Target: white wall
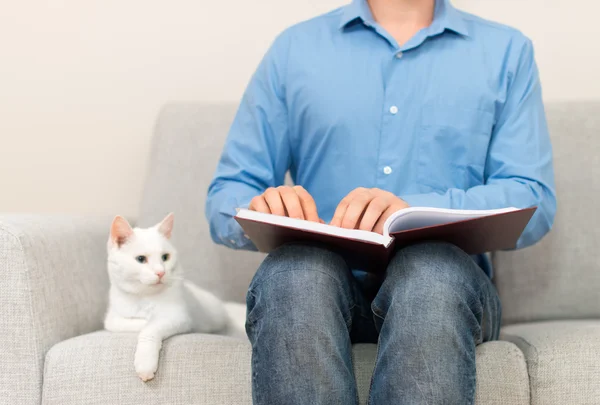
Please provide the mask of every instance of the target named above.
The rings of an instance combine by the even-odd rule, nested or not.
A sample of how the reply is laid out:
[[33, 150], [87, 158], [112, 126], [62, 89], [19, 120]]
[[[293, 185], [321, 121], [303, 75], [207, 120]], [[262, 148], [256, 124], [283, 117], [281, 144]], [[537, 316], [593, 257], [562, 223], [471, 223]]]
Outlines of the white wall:
[[[23, 0], [12, 2], [2, 0], [0, 17], [0, 211], [68, 212], [136, 215], [153, 122], [160, 105], [169, 100], [196, 100], [237, 101], [254, 68], [275, 35], [288, 25], [344, 4], [345, 0], [260, 1], [168, 0]], [[456, 0], [456, 5], [487, 17], [518, 26], [535, 41], [547, 100], [600, 98], [600, 57], [597, 52], [600, 27], [594, 21], [600, 12], [600, 5], [593, 0]]]
[[600, 13], [600, 3], [592, 0], [455, 0], [455, 4], [465, 10], [489, 19], [505, 23], [518, 28], [533, 40], [544, 89], [544, 96], [547, 101], [590, 99], [600, 99], [600, 82], [598, 78], [600, 70], [600, 26], [597, 22], [597, 17]]

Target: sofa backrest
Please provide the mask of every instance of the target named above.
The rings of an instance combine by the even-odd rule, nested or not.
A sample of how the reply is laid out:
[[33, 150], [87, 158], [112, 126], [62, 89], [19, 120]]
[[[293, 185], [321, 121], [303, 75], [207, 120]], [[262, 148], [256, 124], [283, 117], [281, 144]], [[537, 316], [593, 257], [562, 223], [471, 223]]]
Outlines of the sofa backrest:
[[[558, 200], [558, 213], [553, 231], [540, 243], [534, 247], [514, 252], [494, 253], [495, 281], [502, 298], [505, 323], [551, 319], [600, 317], [600, 215], [596, 206], [596, 198], [600, 199], [600, 102], [550, 104], [546, 106], [554, 150]], [[138, 224], [144, 226], [154, 224], [170, 211], [175, 212], [174, 242], [180, 252], [180, 256], [189, 278], [226, 299], [243, 302], [249, 282], [264, 256], [256, 253], [234, 251], [212, 244], [204, 214], [206, 192], [215, 170], [228, 129], [235, 113], [235, 105], [210, 105], [198, 103], [169, 104], [161, 111], [156, 127]]]
[[600, 102], [577, 102], [571, 103], [548, 104], [546, 108], [554, 152], [554, 159], [558, 205], [558, 211], [552, 231], [538, 244], [530, 248], [512, 252], [499, 252], [494, 255], [496, 284], [502, 298], [504, 323], [576, 318], [600, 318], [600, 116]]

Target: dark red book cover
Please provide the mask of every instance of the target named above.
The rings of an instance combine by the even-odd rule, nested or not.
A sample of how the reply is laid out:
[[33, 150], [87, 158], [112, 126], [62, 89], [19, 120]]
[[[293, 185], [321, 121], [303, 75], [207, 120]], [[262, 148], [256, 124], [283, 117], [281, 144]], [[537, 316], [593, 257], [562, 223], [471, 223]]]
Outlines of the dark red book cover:
[[314, 243], [343, 253], [345, 258], [358, 268], [370, 271], [377, 272], [384, 270], [394, 251], [404, 246], [424, 241], [443, 241], [454, 244], [469, 254], [477, 254], [514, 248], [519, 238], [535, 211], [536, 207], [444, 224], [412, 229], [391, 234], [394, 240], [390, 246], [386, 247], [380, 244], [325, 234], [319, 232], [299, 229], [257, 221], [250, 219], [236, 217], [246, 234], [260, 251], [267, 253], [286, 243]]
[[478, 254], [500, 250], [514, 249], [519, 238], [536, 210], [535, 207], [520, 210], [440, 225], [413, 229], [391, 234], [394, 238], [395, 248], [423, 241], [443, 241], [454, 244], [469, 254]]

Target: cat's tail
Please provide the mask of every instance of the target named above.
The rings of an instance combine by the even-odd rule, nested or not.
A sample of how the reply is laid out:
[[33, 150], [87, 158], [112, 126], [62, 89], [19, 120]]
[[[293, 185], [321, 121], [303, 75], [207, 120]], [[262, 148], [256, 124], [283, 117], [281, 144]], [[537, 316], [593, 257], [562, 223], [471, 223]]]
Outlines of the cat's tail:
[[223, 302], [213, 294], [203, 289], [188, 281], [183, 282], [184, 287], [192, 298], [187, 300], [190, 314], [193, 320], [195, 332], [204, 333], [218, 333], [224, 331], [228, 325], [229, 321], [228, 312]]
[[203, 289], [188, 281], [184, 281], [184, 287], [192, 298], [188, 304], [191, 316], [194, 321], [194, 331], [201, 333], [216, 333], [232, 337], [243, 339], [247, 339], [245, 328], [246, 318], [246, 306], [242, 304], [229, 302], [225, 303], [213, 294]]
[[245, 328], [246, 318], [246, 305], [231, 302], [227, 302], [225, 305], [228, 317], [228, 324], [225, 333], [228, 337], [229, 336], [241, 339], [247, 339], [247, 336]]

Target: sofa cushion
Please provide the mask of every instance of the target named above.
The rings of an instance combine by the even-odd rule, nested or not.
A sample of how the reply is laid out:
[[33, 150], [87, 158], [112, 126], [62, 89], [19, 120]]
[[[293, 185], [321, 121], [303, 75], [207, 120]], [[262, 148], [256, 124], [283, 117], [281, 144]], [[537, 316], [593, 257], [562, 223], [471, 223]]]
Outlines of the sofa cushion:
[[81, 404], [96, 405], [117, 404], [121, 405], [136, 404], [195, 404], [200, 405], [251, 404], [250, 371], [250, 348], [248, 342], [212, 335], [190, 334], [173, 337], [164, 342], [156, 378], [144, 384], [136, 375], [133, 363], [137, 335], [102, 331], [67, 340], [56, 345], [46, 355], [42, 404], [71, 405]]
[[600, 318], [600, 214], [596, 202], [600, 196], [600, 177], [597, 172], [600, 165], [600, 102], [551, 104], [546, 107], [554, 152], [558, 209], [553, 229], [543, 241], [534, 247], [522, 250], [495, 254], [496, 282], [502, 300], [505, 323], [510, 323], [578, 318]]
[[503, 329], [503, 338], [514, 342], [525, 354], [530, 378], [532, 405], [598, 404], [600, 397], [600, 321], [566, 321], [516, 325], [512, 325]]
[[530, 404], [530, 395], [529, 380], [523, 353], [513, 344], [503, 341], [484, 343], [477, 348], [477, 383], [476, 404], [487, 405], [503, 405]]
[[[165, 342], [156, 378], [148, 383], [142, 383], [135, 374], [133, 363], [136, 340], [135, 334], [115, 334], [103, 331], [82, 336], [59, 343], [48, 352], [45, 365], [43, 395], [43, 404], [53, 405], [98, 404], [159, 404], [238, 405], [251, 404], [250, 358], [251, 354], [249, 342], [211, 335], [191, 334], [172, 337]], [[494, 342], [481, 345], [477, 353], [478, 378], [477, 404], [494, 405], [512, 405], [529, 404], [529, 384], [523, 355], [514, 344], [506, 342]], [[356, 345], [354, 351], [354, 363], [361, 403], [365, 403], [376, 352], [376, 345]]]

